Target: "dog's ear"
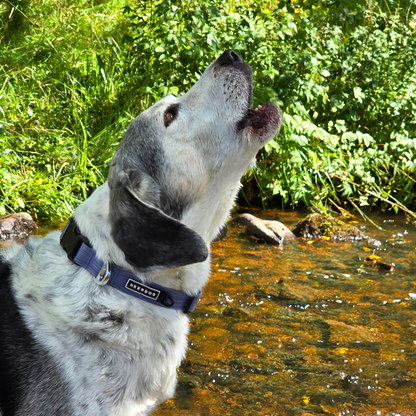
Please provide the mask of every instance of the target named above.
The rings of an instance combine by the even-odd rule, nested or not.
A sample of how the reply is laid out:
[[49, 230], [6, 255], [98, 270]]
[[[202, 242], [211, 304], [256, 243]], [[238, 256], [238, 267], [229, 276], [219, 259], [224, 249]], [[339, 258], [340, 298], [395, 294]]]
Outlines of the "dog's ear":
[[121, 185], [111, 189], [110, 208], [110, 217], [112, 229], [112, 236], [115, 242], [124, 253], [127, 261], [140, 271], [147, 271], [168, 268], [173, 268], [204, 261], [208, 256], [208, 249], [203, 239], [194, 231], [182, 223], [166, 215], [162, 211], [147, 204], [134, 195], [128, 187]]

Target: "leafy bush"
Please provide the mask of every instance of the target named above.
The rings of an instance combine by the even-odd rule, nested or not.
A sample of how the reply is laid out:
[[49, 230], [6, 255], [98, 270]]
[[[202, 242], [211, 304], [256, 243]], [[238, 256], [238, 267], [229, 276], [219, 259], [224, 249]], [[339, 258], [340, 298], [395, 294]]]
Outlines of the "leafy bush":
[[3, 43], [7, 46], [0, 51], [0, 106], [2, 110], [0, 189], [5, 198], [0, 207], [3, 212], [19, 209], [24, 206], [41, 216], [67, 215], [106, 175], [107, 163], [122, 133], [133, 116], [166, 94], [181, 94], [191, 86], [206, 67], [225, 49], [235, 49], [253, 68], [255, 82], [253, 106], [273, 99], [284, 111], [283, 128], [278, 138], [266, 145], [259, 155], [257, 168], [246, 176], [246, 198], [255, 200], [252, 184], [256, 181], [261, 189], [261, 202], [279, 199], [283, 203], [326, 206], [327, 202], [341, 207], [347, 202], [357, 207], [375, 204], [409, 211], [415, 209], [416, 95], [416, 18], [416, 5], [409, 1], [400, 7], [391, 2], [336, 0], [323, 2], [297, 1], [274, 3], [262, 0], [158, 1], [139, 0], [122, 5], [121, 1], [109, 0], [93, 6], [84, 0], [73, 1], [67, 6], [57, 7], [55, 2], [24, 3], [20, 0], [26, 17], [24, 27], [11, 24], [7, 13], [2, 14], [3, 23], [7, 23]]
[[[338, 12], [335, 7], [321, 14], [304, 8], [293, 15], [297, 22], [297, 28], [284, 55], [285, 64], [281, 68], [284, 75], [273, 86], [284, 102], [285, 116], [283, 140], [274, 146], [266, 146], [261, 164], [260, 182], [269, 191], [266, 196], [280, 194], [285, 201], [312, 203], [318, 205], [328, 197], [339, 203], [348, 200], [354, 205], [365, 206], [377, 201], [397, 209], [414, 208], [416, 131], [416, 78], [413, 70], [416, 66], [416, 46], [415, 27], [406, 23], [399, 11], [394, 15], [375, 8], [376, 4], [360, 4], [352, 3]], [[407, 17], [411, 9], [406, 9]]]

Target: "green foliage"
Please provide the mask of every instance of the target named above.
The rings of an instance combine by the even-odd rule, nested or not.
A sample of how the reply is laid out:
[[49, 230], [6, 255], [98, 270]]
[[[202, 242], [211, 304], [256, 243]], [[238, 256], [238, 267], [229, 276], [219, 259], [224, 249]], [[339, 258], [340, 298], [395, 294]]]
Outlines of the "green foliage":
[[131, 118], [165, 94], [182, 94], [196, 81], [203, 70], [225, 49], [234, 49], [252, 66], [255, 80], [253, 106], [273, 99], [284, 112], [283, 126], [278, 138], [266, 145], [259, 155], [257, 168], [244, 179], [246, 183], [253, 182], [253, 174], [262, 190], [262, 203], [279, 198], [283, 203], [317, 205], [350, 203], [358, 207], [375, 204], [406, 210], [415, 210], [416, 96], [416, 4], [369, 0], [291, 1], [272, 2], [263, 0], [155, 1], [139, 0], [135, 2], [118, 0], [96, 1], [76, 0], [59, 2], [19, 0], [5, 4], [1, 14], [0, 83], [0, 190], [0, 213], [25, 208], [40, 217], [65, 216], [105, 178], [112, 153]]
[[[95, 188], [104, 181], [103, 171], [106, 162], [111, 156], [116, 142], [132, 117], [131, 112], [137, 109], [132, 96], [123, 96], [123, 87], [126, 83], [120, 64], [126, 54], [116, 42], [122, 38], [113, 34], [120, 28], [121, 12], [114, 14], [112, 8], [120, 9], [120, 2], [112, 1], [90, 8], [91, 2], [42, 2], [24, 3], [20, 1], [14, 5], [10, 4], [1, 15], [3, 30], [2, 46], [0, 54], [0, 191], [3, 197], [0, 201], [0, 214], [25, 209], [37, 216], [50, 218], [69, 216], [75, 207]], [[17, 27], [13, 22], [18, 15], [20, 23]], [[131, 104], [125, 105], [127, 99]]]
[[335, 203], [348, 201], [354, 205], [365, 206], [378, 202], [395, 209], [415, 208], [414, 194], [416, 189], [414, 176], [416, 143], [416, 46], [415, 27], [408, 23], [411, 7], [388, 14], [375, 3], [344, 3], [339, 11], [335, 8], [326, 9], [313, 6], [309, 9], [306, 3], [293, 15], [297, 29], [291, 38], [285, 42], [284, 64], [281, 68], [285, 85], [280, 89], [279, 81], [273, 85], [283, 102], [286, 113], [282, 140], [273, 147], [269, 145], [265, 147], [262, 160], [259, 164], [259, 182], [266, 190], [266, 198], [279, 193], [285, 202], [296, 203], [301, 200], [308, 204], [320, 205], [328, 199]]

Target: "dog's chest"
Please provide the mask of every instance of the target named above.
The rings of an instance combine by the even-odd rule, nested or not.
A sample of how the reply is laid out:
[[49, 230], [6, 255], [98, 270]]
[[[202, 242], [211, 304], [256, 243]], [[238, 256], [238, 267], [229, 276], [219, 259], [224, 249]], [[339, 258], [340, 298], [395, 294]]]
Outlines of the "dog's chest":
[[[77, 404], [77, 414], [88, 415], [115, 415], [132, 416], [147, 415], [161, 402], [165, 400], [174, 393], [176, 382], [176, 369], [184, 357], [186, 350], [186, 333], [178, 331], [166, 324], [151, 327], [141, 326], [140, 334], [136, 334], [136, 328], [128, 328], [124, 344], [119, 341], [116, 345], [107, 341], [103, 344], [98, 338], [88, 342], [80, 352], [67, 361], [65, 372], [69, 382], [73, 387], [73, 402]], [[116, 335], [120, 339], [123, 335]]]
[[176, 369], [179, 364], [170, 357], [163, 357], [158, 354], [146, 354], [142, 351], [130, 354], [124, 351], [112, 352], [106, 350], [107, 357], [102, 356], [102, 364], [92, 365], [84, 364], [82, 374], [78, 374], [74, 380], [73, 402], [77, 403], [77, 408], [84, 408], [78, 414], [86, 415], [133, 416], [147, 415], [161, 402], [165, 400], [173, 394], [176, 383]]
[[[61, 395], [58, 401], [69, 404], [72, 416], [134, 416], [146, 416], [159, 404], [173, 395], [176, 383], [176, 370], [185, 356], [189, 327], [188, 318], [181, 313], [146, 304], [113, 293], [110, 298], [105, 293], [99, 295], [89, 275], [82, 279], [82, 272], [75, 276], [67, 273], [72, 278], [58, 277], [65, 282], [58, 285], [53, 277], [47, 286], [37, 285], [35, 294], [38, 301], [32, 301], [29, 296], [33, 288], [25, 283], [17, 285], [23, 316], [30, 318], [26, 322], [29, 328], [37, 337], [39, 351], [48, 351], [64, 385], [69, 386], [64, 392], [50, 390], [51, 396], [43, 405]], [[42, 374], [44, 378], [53, 379], [47, 374]], [[53, 287], [53, 292], [45, 289]], [[66, 291], [59, 290], [62, 285]]]

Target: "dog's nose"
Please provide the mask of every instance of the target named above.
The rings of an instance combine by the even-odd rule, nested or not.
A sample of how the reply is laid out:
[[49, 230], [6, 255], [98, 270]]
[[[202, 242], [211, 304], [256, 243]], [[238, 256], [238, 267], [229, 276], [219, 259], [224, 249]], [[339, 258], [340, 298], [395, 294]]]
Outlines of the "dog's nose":
[[222, 65], [228, 65], [232, 64], [236, 62], [241, 63], [243, 62], [243, 60], [235, 51], [231, 50], [227, 50], [218, 58], [218, 62]]

